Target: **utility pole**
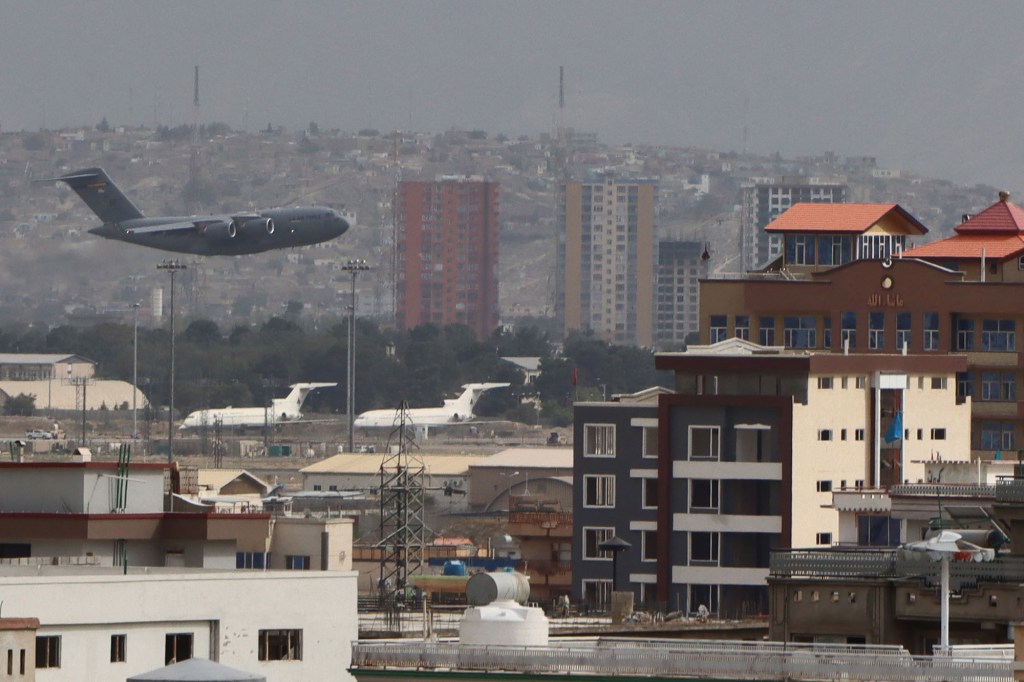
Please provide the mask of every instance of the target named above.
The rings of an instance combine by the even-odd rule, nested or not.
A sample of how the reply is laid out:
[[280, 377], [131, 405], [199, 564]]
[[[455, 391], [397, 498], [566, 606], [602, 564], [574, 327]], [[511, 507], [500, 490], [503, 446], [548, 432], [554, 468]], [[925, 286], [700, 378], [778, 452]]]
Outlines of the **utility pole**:
[[350, 260], [345, 265], [340, 269], [351, 274], [351, 305], [349, 311], [348, 330], [349, 334], [348, 343], [347, 374], [347, 421], [348, 425], [347, 442], [347, 452], [354, 453], [354, 402], [355, 384], [354, 379], [355, 309], [356, 305], [355, 284], [359, 272], [368, 271], [370, 268], [364, 259]]

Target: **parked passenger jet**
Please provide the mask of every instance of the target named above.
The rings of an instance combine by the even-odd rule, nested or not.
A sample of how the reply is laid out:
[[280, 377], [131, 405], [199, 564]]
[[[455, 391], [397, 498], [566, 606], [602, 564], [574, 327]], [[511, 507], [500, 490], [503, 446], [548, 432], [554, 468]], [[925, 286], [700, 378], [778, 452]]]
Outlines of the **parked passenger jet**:
[[[510, 383], [472, 383], [463, 385], [464, 392], [457, 399], [445, 399], [443, 407], [427, 408], [413, 408], [408, 410], [407, 414], [413, 426], [420, 427], [438, 426], [471, 420], [475, 418], [473, 410], [483, 392], [497, 388], [508, 387]], [[396, 426], [396, 409], [379, 409], [362, 413], [353, 421], [356, 428], [392, 427]]]
[[307, 395], [313, 390], [336, 386], [336, 383], [299, 383], [291, 385], [291, 391], [287, 397], [273, 400], [271, 407], [249, 407], [235, 408], [231, 407], [196, 411], [189, 414], [178, 429], [183, 430], [208, 426], [212, 426], [218, 422], [224, 427], [241, 428], [263, 428], [265, 424], [271, 426], [284, 422], [293, 422], [301, 419], [301, 408]]
[[336, 210], [322, 207], [301, 207], [275, 208], [207, 216], [167, 217], [146, 217], [115, 185], [102, 168], [87, 168], [48, 181], [65, 182], [102, 221], [103, 225], [89, 229], [90, 233], [101, 237], [169, 251], [203, 255], [239, 255], [257, 253], [274, 249], [310, 245], [339, 237], [348, 230], [349, 224]]

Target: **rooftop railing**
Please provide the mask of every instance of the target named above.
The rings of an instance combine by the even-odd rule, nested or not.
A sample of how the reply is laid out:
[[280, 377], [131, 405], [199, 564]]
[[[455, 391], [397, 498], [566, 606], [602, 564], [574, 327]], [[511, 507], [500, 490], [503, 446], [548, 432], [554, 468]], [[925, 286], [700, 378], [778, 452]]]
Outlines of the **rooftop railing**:
[[890, 490], [890, 496], [912, 496], [938, 498], [962, 497], [995, 498], [997, 493], [996, 487], [991, 485], [959, 484], [924, 483], [926, 484], [902, 484], [893, 486]]
[[380, 670], [385, 669], [508, 672], [537, 675], [593, 674], [608, 678], [616, 676], [635, 676], [752, 680], [886, 680], [890, 682], [919, 682], [939, 679], [954, 682], [1000, 682], [1012, 680], [1012, 661], [967, 659], [951, 656], [913, 657], [901, 648], [889, 646], [832, 646], [761, 642], [688, 641], [674, 642], [643, 640], [620, 641], [589, 640], [560, 642], [543, 647], [463, 645], [443, 642], [354, 642], [352, 652], [352, 669], [358, 679], [360, 669]]
[[[929, 585], [938, 585], [940, 581], [940, 562], [932, 561], [923, 553], [912, 553], [895, 549], [837, 549], [828, 550], [794, 550], [773, 552], [770, 559], [769, 578], [799, 578], [823, 580], [868, 579], [918, 579]], [[989, 562], [954, 561], [950, 563], [950, 587], [955, 591], [988, 583], [1011, 583], [1024, 582], [1024, 557], [1009, 557], [1003, 556]]]

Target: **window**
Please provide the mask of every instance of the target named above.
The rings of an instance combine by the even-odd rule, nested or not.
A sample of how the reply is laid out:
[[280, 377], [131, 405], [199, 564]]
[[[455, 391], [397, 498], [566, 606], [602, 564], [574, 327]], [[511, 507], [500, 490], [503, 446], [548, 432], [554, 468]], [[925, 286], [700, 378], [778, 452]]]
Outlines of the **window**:
[[236, 552], [236, 568], [241, 569], [264, 569], [266, 566], [266, 553], [260, 552]]
[[947, 387], [947, 377], [931, 377], [931, 390], [945, 390]]
[[718, 426], [690, 426], [689, 433], [689, 451], [691, 459], [711, 459], [716, 460], [719, 458], [720, 446], [720, 430]]
[[310, 570], [310, 557], [305, 555], [286, 555], [285, 569], [289, 570]]
[[657, 427], [643, 427], [643, 433], [642, 456], [645, 458], [658, 458], [658, 431]]
[[725, 340], [728, 332], [727, 323], [727, 316], [723, 315], [711, 315], [709, 327], [710, 331], [710, 343], [716, 343]]
[[822, 429], [818, 431], [818, 441], [829, 441], [833, 440], [833, 431], [830, 429]]
[[858, 515], [857, 519], [858, 531], [858, 545], [870, 547], [894, 547], [901, 545], [901, 524], [899, 519], [878, 515]]
[[614, 527], [583, 527], [583, 534], [584, 545], [583, 550], [583, 558], [589, 560], [611, 560], [611, 553], [599, 550], [599, 545], [614, 536]]
[[847, 438], [847, 429], [841, 429], [841, 440], [846, 442]]
[[884, 318], [885, 316], [883, 312], [871, 312], [869, 315], [869, 331], [868, 344], [870, 349], [881, 349], [885, 347], [884, 324]]
[[719, 508], [719, 499], [720, 481], [712, 479], [691, 479], [690, 484], [690, 511], [713, 511], [717, 512]]
[[766, 346], [775, 346], [775, 319], [771, 316], [763, 316], [759, 318], [759, 344]]
[[957, 319], [956, 346], [956, 351], [971, 351], [974, 347], [974, 321], [970, 319]]
[[581, 582], [584, 603], [592, 607], [599, 609], [603, 609], [608, 607], [610, 603], [610, 597], [612, 589], [612, 581], [607, 579], [585, 579]]
[[923, 316], [923, 347], [925, 351], [934, 351], [939, 349], [939, 316], [937, 312], [926, 312]]
[[861, 428], [857, 428], [859, 429], [855, 429], [855, 441], [865, 441], [865, 430]]
[[933, 428], [930, 433], [931, 439], [934, 440], [946, 440], [946, 428]]
[[110, 642], [110, 663], [120, 663], [126, 661], [126, 644], [127, 634], [112, 634]]
[[750, 317], [746, 315], [739, 315], [735, 316], [734, 337], [744, 340], [749, 340], [750, 336]]
[[825, 390], [833, 388], [833, 377], [818, 377], [817, 382], [818, 388]]
[[641, 535], [641, 560], [644, 562], [653, 562], [657, 560], [657, 531], [653, 530], [644, 530]]
[[832, 545], [832, 532], [821, 532], [816, 534], [816, 544], [821, 545]]
[[789, 348], [812, 348], [816, 347], [816, 319], [812, 316], [786, 316], [784, 319], [784, 345]]
[[655, 477], [642, 479], [642, 508], [647, 509], [656, 509], [658, 506], [658, 481]]
[[585, 475], [583, 479], [584, 489], [584, 498], [583, 503], [584, 507], [604, 507], [613, 508], [615, 505], [615, 486], [616, 480], [614, 475]]
[[593, 457], [613, 457], [615, 454], [615, 426], [602, 424], [586, 424], [584, 427], [584, 456]]
[[1016, 400], [1015, 380], [1015, 372], [1006, 372], [984, 371], [982, 375], [981, 400], [988, 401], [1012, 401]]
[[1015, 322], [1012, 320], [983, 320], [982, 325], [982, 349], [985, 351], [1013, 351], [1015, 348]]
[[314, 484], [312, 488], [314, 492], [315, 491], [321, 491], [322, 489], [322, 485], [320, 484]]
[[832, 480], [818, 480], [816, 486], [817, 492], [822, 493], [827, 493], [832, 491]]
[[981, 449], [988, 450], [1012, 450], [1014, 447], [1014, 437], [1013, 422], [982, 422], [981, 427]]
[[902, 351], [905, 345], [909, 350], [912, 340], [912, 314], [909, 312], [898, 312], [896, 316], [897, 328], [896, 341], [897, 351]]
[[259, 630], [258, 657], [259, 661], [281, 661], [302, 660], [302, 629], [284, 629], [282, 630]]
[[691, 584], [689, 590], [689, 606], [691, 614], [699, 612], [699, 606], [705, 606], [711, 614], [717, 614], [719, 610], [719, 585], [707, 585]]
[[956, 374], [957, 390], [957, 397], [962, 398], [973, 397], [973, 376], [971, 372], [959, 372]]
[[60, 668], [61, 664], [61, 636], [36, 636], [36, 669], [56, 668]]
[[822, 333], [823, 335], [822, 348], [829, 349], [832, 347], [832, 322], [831, 317], [827, 316], [823, 318]]
[[700, 562], [717, 564], [719, 557], [719, 534], [715, 532], [690, 532], [690, 553], [691, 565], [695, 562]]
[[857, 344], [856, 339], [856, 312], [843, 312], [841, 316], [841, 334], [840, 341], [844, 348], [847, 344], [851, 350], [855, 348]]
[[165, 665], [168, 665], [193, 658], [193, 633], [168, 633], [165, 638]]
[[857, 376], [855, 384], [857, 389], [862, 389], [866, 388], [867, 384], [866, 377], [862, 376]]

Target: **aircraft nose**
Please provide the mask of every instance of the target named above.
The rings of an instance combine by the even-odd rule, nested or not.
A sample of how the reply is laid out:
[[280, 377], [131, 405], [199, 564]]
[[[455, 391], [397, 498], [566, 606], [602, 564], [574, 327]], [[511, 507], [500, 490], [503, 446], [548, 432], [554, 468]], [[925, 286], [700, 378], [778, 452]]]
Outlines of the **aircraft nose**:
[[346, 232], [347, 232], [350, 226], [347, 220], [339, 213], [335, 210], [332, 223], [337, 232], [337, 236], [340, 236]]

